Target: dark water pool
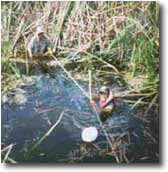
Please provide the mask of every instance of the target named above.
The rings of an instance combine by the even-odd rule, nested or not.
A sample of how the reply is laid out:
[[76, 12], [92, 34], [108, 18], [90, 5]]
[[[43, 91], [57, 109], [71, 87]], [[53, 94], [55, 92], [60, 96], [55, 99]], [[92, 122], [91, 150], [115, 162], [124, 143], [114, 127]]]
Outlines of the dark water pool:
[[[98, 144], [106, 140], [106, 139], [97, 119], [95, 112], [91, 107], [88, 99], [74, 83], [61, 71], [57, 71], [52, 77], [48, 74], [41, 73], [35, 76], [34, 77], [34, 81], [28, 85], [22, 85], [8, 92], [6, 96], [6, 101], [2, 102], [1, 111], [1, 122], [2, 126], [1, 129], [2, 137], [1, 142], [2, 148], [12, 143], [15, 144], [9, 156], [19, 162], [59, 162], [62, 158], [64, 163], [64, 158], [71, 157], [82, 153], [78, 152], [83, 144], [86, 149], [86, 145], [81, 141], [81, 132], [84, 127], [95, 126], [99, 129], [99, 135], [97, 139], [94, 143]], [[107, 121], [103, 124], [107, 133], [112, 136], [127, 135], [124, 133], [137, 133], [130, 137], [129, 144], [143, 148], [144, 140], [138, 136], [142, 135], [144, 128], [146, 124], [140, 120], [133, 118], [132, 112], [129, 112], [130, 108], [127, 104], [121, 102], [119, 107]], [[26, 153], [54, 124], [58, 119], [60, 115], [64, 110], [64, 114], [59, 124], [52, 132], [30, 155], [26, 157]], [[93, 151], [90, 157], [83, 158], [81, 162], [116, 162], [115, 157], [108, 157], [104, 158], [96, 152]], [[89, 86], [85, 83], [79, 82], [80, 86], [87, 92]], [[15, 95], [21, 95], [20, 97]]]

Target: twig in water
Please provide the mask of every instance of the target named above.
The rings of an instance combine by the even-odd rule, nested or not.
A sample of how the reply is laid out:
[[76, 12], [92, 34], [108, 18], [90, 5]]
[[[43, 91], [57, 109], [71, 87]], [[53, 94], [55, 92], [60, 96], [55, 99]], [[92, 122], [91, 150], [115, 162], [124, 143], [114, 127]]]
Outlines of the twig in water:
[[9, 145], [3, 149], [1, 150], [1, 154], [2, 153], [9, 149], [12, 144]]
[[[130, 104], [135, 103], [138, 101], [131, 100], [123, 99], [123, 102], [130, 103]], [[140, 101], [139, 104], [146, 105], [151, 103], [149, 102]], [[158, 104], [152, 104], [155, 105], [157, 108], [158, 106]]]
[[128, 165], [130, 163], [126, 155], [124, 153], [123, 157], [125, 160]]
[[129, 92], [127, 94], [123, 94], [122, 92], [122, 95], [118, 95], [115, 97], [122, 97], [120, 98], [129, 97], [137, 97], [144, 96], [148, 97], [154, 95], [152, 94], [156, 94], [156, 92], [149, 93], [141, 94], [128, 94]]
[[[8, 158], [9, 155], [12, 149], [14, 144], [12, 144], [7, 147], [8, 150], [6, 154], [2, 163], [5, 163]], [[2, 152], [4, 151], [3, 149]], [[6, 149], [5, 148], [5, 150], [6, 150]]]
[[142, 96], [131, 108], [130, 110], [133, 110], [136, 106], [137, 105], [140, 103], [143, 98]]
[[54, 129], [60, 122], [64, 114], [64, 111], [63, 111], [60, 116], [56, 123], [48, 130], [46, 134], [45, 133], [43, 137], [41, 137], [41, 138], [32, 148], [30, 151], [30, 152], [34, 150], [37, 146], [41, 144], [44, 139], [51, 134], [51, 133]]
[[146, 117], [148, 112], [154, 104], [158, 96], [158, 94], [156, 94], [156, 95], [151, 102], [148, 107], [144, 114], [144, 117]]
[[91, 94], [92, 90], [91, 92], [91, 70], [89, 70], [89, 96], [91, 100], [92, 95]]
[[157, 142], [155, 138], [146, 130], [144, 130], [144, 135], [149, 137], [153, 142], [154, 143], [156, 143]]
[[8, 156], [7, 160], [13, 164], [19, 163], [17, 162], [13, 159]]

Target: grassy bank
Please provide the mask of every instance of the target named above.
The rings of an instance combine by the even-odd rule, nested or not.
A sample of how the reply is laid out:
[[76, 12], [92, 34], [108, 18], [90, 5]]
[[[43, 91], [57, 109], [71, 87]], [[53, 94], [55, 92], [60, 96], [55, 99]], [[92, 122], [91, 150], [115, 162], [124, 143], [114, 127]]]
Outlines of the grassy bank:
[[157, 93], [158, 95], [159, 79], [159, 27], [158, 23], [159, 11], [159, 5], [155, 2], [2, 2], [1, 10], [2, 16], [2, 74], [3, 78], [8, 78], [12, 75], [16, 78], [20, 77], [21, 73], [16, 64], [9, 62], [9, 58], [17, 58], [17, 57], [26, 59], [26, 46], [38, 25], [44, 25], [51, 39], [52, 39], [54, 48], [56, 52], [56, 57], [69, 59], [77, 62], [82, 61], [82, 65], [77, 72], [86, 72], [91, 68], [97, 76], [105, 76], [107, 72], [112, 78], [116, 78], [123, 81], [128, 84], [138, 81], [137, 87], [133, 90], [139, 93], [155, 93], [149, 98], [153, 99]]

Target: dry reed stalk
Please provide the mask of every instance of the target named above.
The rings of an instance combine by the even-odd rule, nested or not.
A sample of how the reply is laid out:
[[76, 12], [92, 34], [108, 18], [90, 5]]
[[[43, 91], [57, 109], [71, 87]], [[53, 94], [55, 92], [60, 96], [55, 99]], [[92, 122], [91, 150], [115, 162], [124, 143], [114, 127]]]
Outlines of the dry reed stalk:
[[12, 11], [12, 6], [13, 2], [10, 2], [10, 4], [8, 16], [8, 18], [7, 22], [8, 20], [7, 25], [7, 36], [6, 40], [9, 41], [10, 29], [11, 25]]
[[144, 136], [148, 136], [153, 142], [154, 144], [157, 143], [156, 139], [146, 130], [144, 130]]
[[1, 150], [1, 153], [5, 152], [7, 150], [13, 145], [14, 145], [16, 144], [11, 144]]
[[103, 62], [104, 63], [109, 67], [110, 67], [117, 73], [119, 73], [118, 69], [113, 65], [108, 63], [108, 62], [105, 61], [100, 58], [99, 58], [96, 56], [89, 53], [85, 51], [82, 52], [84, 53], [90, 56], [90, 57], [95, 58], [99, 61]]
[[55, 31], [57, 32], [54, 43], [53, 51], [55, 52], [56, 51], [56, 47], [58, 43], [58, 40], [60, 36], [61, 31], [63, 30], [63, 26], [67, 13], [68, 13], [71, 2], [65, 2], [65, 4], [62, 14], [58, 20], [58, 22], [56, 26], [55, 26], [57, 30]]
[[11, 144], [6, 148], [8, 149], [4, 149], [0, 152], [2, 153], [4, 150], [8, 150], [4, 158], [2, 163], [5, 163], [8, 158], [9, 155], [14, 145], [15, 144]]
[[123, 157], [126, 163], [129, 164], [130, 163], [126, 155], [124, 153]]
[[[146, 93], [142, 94], [144, 93], [140, 94], [130, 94], [118, 95], [115, 97], [121, 97], [119, 98], [123, 97], [121, 98], [128, 97], [138, 97], [142, 96], [145, 97], [149, 97], [156, 94], [156, 92], [151, 92], [153, 93]], [[132, 92], [132, 91], [131, 90], [131, 92]]]
[[92, 91], [91, 88], [92, 90], [91, 80], [92, 82], [91, 74], [91, 70], [89, 70], [89, 96], [91, 101], [92, 95]]
[[[125, 102], [130, 103], [130, 104], [135, 103], [138, 101], [132, 100], [122, 99], [124, 103]], [[149, 105], [151, 102], [140, 101], [139, 104], [144, 105]], [[157, 108], [158, 106], [158, 104], [152, 104], [155, 105]]]
[[130, 109], [131, 112], [141, 101], [142, 101], [143, 97], [141, 98], [136, 102], [135, 103]]
[[136, 46], [134, 42], [132, 53], [130, 60], [130, 65], [133, 66], [134, 64], [134, 58], [135, 50]]
[[148, 114], [148, 110], [149, 111], [156, 101], [157, 97], [158, 99], [158, 94], [156, 94], [154, 98], [152, 100], [145, 112], [144, 115], [145, 118]]
[[18, 162], [8, 156], [7, 160], [11, 163], [14, 164], [18, 163]]
[[20, 20], [21, 20], [20, 23], [19, 27], [18, 27], [16, 35], [14, 39], [14, 41], [12, 47], [12, 51], [14, 54], [14, 51], [16, 44], [19, 39], [21, 35], [21, 31], [24, 25], [25, 20], [23, 16], [25, 14], [23, 13]]
[[31, 149], [28, 153], [32, 152], [33, 150], [37, 148], [37, 146], [38, 146], [43, 142], [46, 137], [48, 137], [55, 128], [60, 122], [64, 114], [64, 111], [63, 111], [60, 116], [59, 118], [53, 126], [44, 134], [41, 138]]

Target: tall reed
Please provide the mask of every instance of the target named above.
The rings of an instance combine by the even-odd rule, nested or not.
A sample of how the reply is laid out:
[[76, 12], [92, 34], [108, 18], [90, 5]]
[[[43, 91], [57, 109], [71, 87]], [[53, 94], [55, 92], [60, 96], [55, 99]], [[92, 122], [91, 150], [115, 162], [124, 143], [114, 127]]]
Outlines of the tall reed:
[[[104, 65], [108, 71], [112, 69], [123, 80], [126, 78], [121, 74], [125, 73], [130, 74], [130, 77], [135, 78], [141, 75], [145, 76], [147, 78], [141, 82], [141, 89], [149, 87], [149, 89], [145, 89], [145, 91], [153, 92], [154, 91], [158, 91], [159, 81], [159, 28], [158, 24], [159, 10], [159, 4], [156, 2], [118, 2], [114, 1], [104, 2], [95, 1], [91, 2], [86, 2], [81, 1], [77, 2], [2, 2], [2, 41], [8, 38], [12, 46], [15, 42], [18, 51], [19, 49], [17, 56], [22, 57], [25, 53], [26, 44], [35, 31], [38, 25], [44, 25], [49, 35], [53, 42], [57, 57], [79, 60], [85, 61], [86, 68], [91, 63], [93, 68], [102, 70]], [[19, 29], [20, 24], [23, 20], [18, 17], [21, 13], [24, 20], [24, 22], [20, 30]], [[20, 33], [18, 38], [14, 39], [18, 30]], [[10, 56], [10, 53], [4, 56], [2, 53], [2, 57]], [[88, 61], [89, 54], [92, 55]], [[2, 70], [2, 74], [7, 71]]]

